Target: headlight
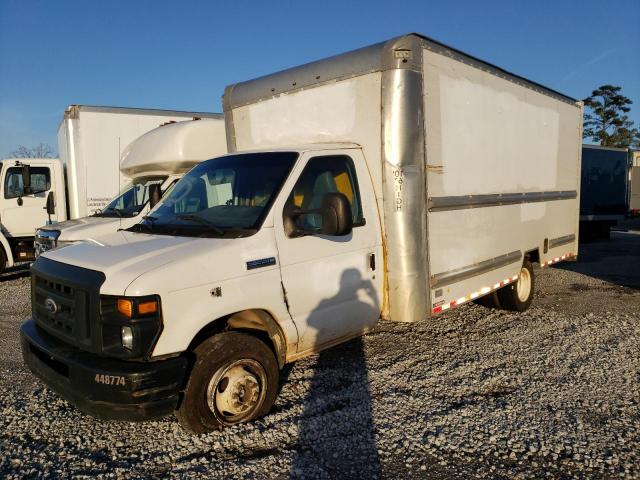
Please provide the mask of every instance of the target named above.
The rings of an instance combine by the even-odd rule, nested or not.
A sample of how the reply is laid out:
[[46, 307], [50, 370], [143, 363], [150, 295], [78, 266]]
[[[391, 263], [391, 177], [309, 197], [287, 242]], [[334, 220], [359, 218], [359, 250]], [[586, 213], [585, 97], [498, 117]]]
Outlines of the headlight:
[[133, 331], [131, 327], [129, 326], [123, 326], [121, 329], [121, 335], [122, 345], [125, 349], [130, 350], [134, 349], [133, 348]]
[[136, 359], [146, 359], [150, 356], [162, 330], [161, 308], [160, 297], [155, 295], [140, 297], [128, 297], [101, 295], [101, 302], [100, 326], [102, 341], [102, 352], [106, 354], [121, 358]]

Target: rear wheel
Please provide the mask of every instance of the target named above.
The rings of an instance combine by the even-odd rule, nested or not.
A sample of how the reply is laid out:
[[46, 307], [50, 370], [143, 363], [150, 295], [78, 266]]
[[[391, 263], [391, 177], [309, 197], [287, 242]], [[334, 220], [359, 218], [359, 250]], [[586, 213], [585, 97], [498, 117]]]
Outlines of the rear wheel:
[[499, 300], [496, 291], [495, 291], [474, 300], [474, 302], [487, 308], [499, 309], [501, 308]]
[[534, 296], [534, 274], [532, 265], [528, 259], [525, 259], [518, 275], [518, 280], [502, 288], [497, 292], [501, 307], [507, 310], [522, 312], [529, 308]]
[[264, 415], [269, 411], [275, 400], [278, 387], [278, 368], [275, 356], [269, 347], [259, 339], [250, 335], [238, 332], [225, 332], [205, 340], [195, 351], [196, 360], [187, 384], [182, 401], [176, 412], [179, 423], [187, 430], [194, 433], [203, 433], [255, 419]]

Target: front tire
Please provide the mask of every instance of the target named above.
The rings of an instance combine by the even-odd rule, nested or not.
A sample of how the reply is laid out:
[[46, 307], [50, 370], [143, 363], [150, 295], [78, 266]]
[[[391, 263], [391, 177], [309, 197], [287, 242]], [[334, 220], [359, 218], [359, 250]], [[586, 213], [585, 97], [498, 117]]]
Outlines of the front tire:
[[534, 294], [534, 289], [535, 285], [533, 267], [529, 260], [525, 259], [519, 273], [517, 281], [502, 288], [497, 292], [500, 304], [503, 309], [508, 310], [522, 312], [528, 309], [532, 302]]
[[272, 351], [264, 342], [253, 336], [239, 332], [225, 332], [207, 339], [195, 349], [195, 363], [192, 370], [181, 402], [176, 412], [179, 423], [188, 431], [198, 434], [253, 420], [267, 414], [274, 402], [277, 394], [279, 373], [276, 358]]

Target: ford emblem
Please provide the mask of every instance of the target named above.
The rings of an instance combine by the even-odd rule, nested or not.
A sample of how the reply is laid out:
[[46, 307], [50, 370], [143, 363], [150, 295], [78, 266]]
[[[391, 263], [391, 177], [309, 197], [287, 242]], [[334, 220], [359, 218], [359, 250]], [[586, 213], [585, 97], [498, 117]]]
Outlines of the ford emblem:
[[58, 311], [58, 306], [55, 301], [51, 298], [46, 298], [44, 302], [44, 305], [48, 312], [52, 313], [50, 314], [54, 314]]

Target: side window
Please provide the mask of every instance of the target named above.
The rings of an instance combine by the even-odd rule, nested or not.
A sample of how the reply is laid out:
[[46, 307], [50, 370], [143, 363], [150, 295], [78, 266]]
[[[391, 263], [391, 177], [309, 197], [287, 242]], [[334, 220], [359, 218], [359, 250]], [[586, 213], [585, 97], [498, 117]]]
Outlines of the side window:
[[[310, 159], [295, 185], [287, 202], [287, 207], [305, 210], [320, 209], [325, 193], [343, 193], [349, 200], [353, 217], [353, 227], [364, 225], [355, 167], [351, 158], [344, 155], [316, 157]], [[298, 216], [295, 224], [300, 229], [311, 230], [322, 228], [322, 219], [320, 214], [310, 213]]]
[[[20, 197], [24, 194], [23, 190], [22, 169], [18, 167], [12, 167], [7, 170], [7, 174], [5, 178], [4, 193], [4, 198], [7, 199]], [[51, 188], [50, 171], [48, 167], [31, 167], [31, 189], [33, 194], [47, 191]]]

